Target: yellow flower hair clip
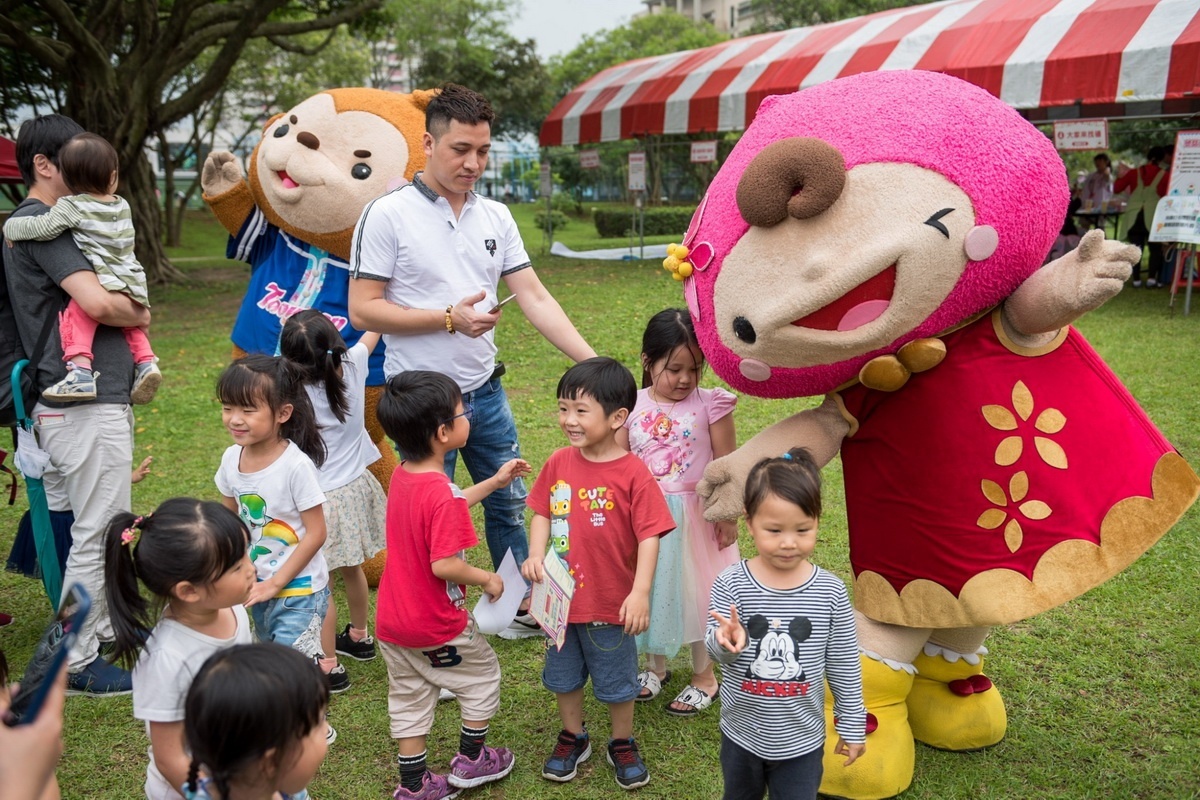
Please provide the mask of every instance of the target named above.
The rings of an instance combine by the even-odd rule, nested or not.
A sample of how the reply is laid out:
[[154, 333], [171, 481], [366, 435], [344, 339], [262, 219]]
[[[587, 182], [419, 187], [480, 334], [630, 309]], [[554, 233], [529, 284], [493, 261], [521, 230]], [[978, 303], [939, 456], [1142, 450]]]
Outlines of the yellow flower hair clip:
[[693, 274], [693, 265], [686, 260], [689, 254], [689, 249], [683, 245], [672, 243], [667, 246], [668, 255], [663, 262], [663, 268], [672, 273], [672, 277], [677, 281], [682, 281]]

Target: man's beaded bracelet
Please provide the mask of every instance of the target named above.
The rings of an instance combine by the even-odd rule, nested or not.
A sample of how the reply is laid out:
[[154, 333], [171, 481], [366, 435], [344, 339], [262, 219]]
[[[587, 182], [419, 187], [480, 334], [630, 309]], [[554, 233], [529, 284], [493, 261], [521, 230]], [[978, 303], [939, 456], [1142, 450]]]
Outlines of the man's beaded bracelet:
[[452, 313], [453, 305], [451, 305], [446, 308], [444, 321], [446, 329], [450, 334], [456, 334], [452, 318]]

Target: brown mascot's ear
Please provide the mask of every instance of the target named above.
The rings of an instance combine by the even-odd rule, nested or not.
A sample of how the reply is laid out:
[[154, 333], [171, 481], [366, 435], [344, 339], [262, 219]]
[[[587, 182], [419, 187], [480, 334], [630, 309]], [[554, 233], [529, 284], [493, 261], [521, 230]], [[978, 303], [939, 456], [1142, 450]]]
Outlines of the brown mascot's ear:
[[263, 128], [264, 133], [275, 121], [284, 116], [283, 112], [274, 115], [269, 118], [265, 123]]
[[418, 110], [425, 111], [431, 99], [440, 93], [440, 89], [434, 89], [430, 90], [414, 90], [411, 94], [413, 104]]

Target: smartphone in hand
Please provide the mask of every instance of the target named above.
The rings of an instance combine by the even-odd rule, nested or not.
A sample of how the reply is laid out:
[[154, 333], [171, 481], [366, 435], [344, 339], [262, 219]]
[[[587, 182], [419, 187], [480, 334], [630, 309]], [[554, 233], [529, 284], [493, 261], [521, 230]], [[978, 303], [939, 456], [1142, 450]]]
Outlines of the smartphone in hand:
[[73, 584], [68, 590], [54, 621], [46, 628], [20, 681], [20, 686], [4, 716], [3, 722], [10, 726], [32, 723], [36, 718], [64, 663], [92, 607], [91, 597], [80, 584]]
[[517, 295], [514, 293], [500, 301], [494, 306], [490, 309], [489, 313], [495, 313], [502, 307], [509, 302], [514, 299]]

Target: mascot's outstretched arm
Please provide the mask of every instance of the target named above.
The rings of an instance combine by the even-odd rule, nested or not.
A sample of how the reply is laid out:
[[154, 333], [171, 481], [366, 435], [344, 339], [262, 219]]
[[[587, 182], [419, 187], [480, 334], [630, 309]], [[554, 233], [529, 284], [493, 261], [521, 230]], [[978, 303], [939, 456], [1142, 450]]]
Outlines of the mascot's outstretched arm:
[[247, 218], [253, 210], [255, 203], [252, 192], [239, 162], [235, 155], [227, 151], [213, 151], [207, 157], [202, 168], [201, 181], [204, 199], [222, 225], [232, 236], [236, 236]]
[[837, 454], [849, 429], [848, 424], [840, 413], [833, 398], [828, 396], [820, 406], [798, 413], [763, 430], [730, 455], [713, 461], [706, 468], [704, 478], [696, 489], [706, 504], [705, 516], [711, 521], [737, 519], [743, 512], [743, 491], [746, 476], [755, 463], [764, 458], [777, 456], [796, 445], [807, 447], [819, 467], [823, 467]]
[[[1012, 334], [1031, 337], [1046, 333], [1052, 339], [1060, 329], [1073, 322], [1087, 312], [1096, 309], [1120, 292], [1124, 283], [1130, 276], [1133, 264], [1142, 258], [1140, 249], [1132, 245], [1106, 240], [1103, 231], [1093, 229], [1083, 237], [1078, 248], [1040, 269], [1028, 278], [1005, 302], [1003, 308], [1004, 319]], [[1026, 346], [1034, 346], [1034, 342], [1021, 342]]]

